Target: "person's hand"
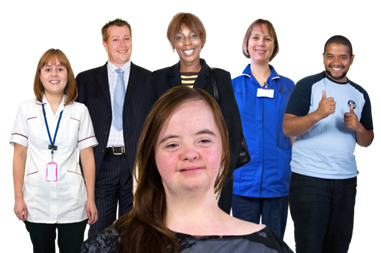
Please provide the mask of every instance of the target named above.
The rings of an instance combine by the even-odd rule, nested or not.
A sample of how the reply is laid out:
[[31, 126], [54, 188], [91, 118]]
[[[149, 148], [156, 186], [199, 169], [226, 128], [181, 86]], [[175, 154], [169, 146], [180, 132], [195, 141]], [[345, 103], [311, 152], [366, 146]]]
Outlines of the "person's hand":
[[27, 208], [25, 202], [23, 198], [18, 198], [20, 199], [16, 199], [15, 202], [14, 211], [16, 215], [19, 220], [26, 221], [27, 219]]
[[356, 131], [358, 129], [360, 122], [359, 123], [358, 118], [354, 111], [353, 106], [352, 104], [350, 107], [350, 112], [344, 114], [344, 122], [347, 128], [352, 129], [354, 131]]
[[316, 113], [319, 117], [319, 119], [321, 119], [325, 118], [334, 113], [335, 113], [336, 106], [336, 102], [335, 102], [333, 97], [326, 98], [326, 93], [323, 89], [322, 93], [323, 93], [321, 101], [319, 103], [318, 110], [317, 108]]
[[89, 219], [88, 224], [91, 225], [95, 223], [98, 219], [98, 213], [94, 200], [89, 200], [88, 198], [86, 205], [86, 209], [87, 215]]

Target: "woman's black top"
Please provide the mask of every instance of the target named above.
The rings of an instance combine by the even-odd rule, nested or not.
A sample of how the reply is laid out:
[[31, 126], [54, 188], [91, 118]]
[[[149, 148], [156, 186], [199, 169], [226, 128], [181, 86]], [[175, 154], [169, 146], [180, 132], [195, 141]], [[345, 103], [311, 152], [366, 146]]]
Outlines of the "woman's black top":
[[[236, 167], [239, 153], [242, 147], [242, 128], [240, 114], [235, 98], [231, 80], [231, 76], [229, 72], [217, 68], [215, 71], [216, 79], [219, 95], [219, 105], [229, 133], [229, 142], [230, 154], [229, 171], [226, 178], [230, 179], [233, 172]], [[158, 70], [153, 72], [148, 95], [148, 104], [147, 108], [150, 110], [156, 101], [169, 89], [181, 85], [180, 62], [170, 67]], [[200, 63], [202, 67], [194, 84], [193, 88], [200, 88], [208, 92], [213, 97], [212, 85], [210, 78], [210, 68], [203, 59], [200, 59]], [[225, 188], [229, 180], [225, 180], [224, 184]]]
[[[180, 248], [179, 252], [184, 253], [235, 253], [233, 252], [241, 253], [292, 253], [292, 250], [267, 227], [257, 232], [248, 235], [232, 236], [192, 236], [187, 234], [175, 233], [175, 234], [179, 241]], [[82, 244], [81, 253], [118, 253], [121, 236], [117, 231], [111, 228], [100, 233], [96, 236], [87, 240]]]

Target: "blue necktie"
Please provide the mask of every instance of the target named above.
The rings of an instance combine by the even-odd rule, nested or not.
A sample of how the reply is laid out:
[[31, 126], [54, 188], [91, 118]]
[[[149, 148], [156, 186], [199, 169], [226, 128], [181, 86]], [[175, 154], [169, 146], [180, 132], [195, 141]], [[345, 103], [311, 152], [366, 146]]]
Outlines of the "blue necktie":
[[125, 94], [124, 73], [125, 72], [121, 69], [117, 69], [115, 70], [118, 74], [117, 80], [114, 92], [113, 101], [112, 123], [115, 129], [119, 131], [123, 130], [123, 110]]

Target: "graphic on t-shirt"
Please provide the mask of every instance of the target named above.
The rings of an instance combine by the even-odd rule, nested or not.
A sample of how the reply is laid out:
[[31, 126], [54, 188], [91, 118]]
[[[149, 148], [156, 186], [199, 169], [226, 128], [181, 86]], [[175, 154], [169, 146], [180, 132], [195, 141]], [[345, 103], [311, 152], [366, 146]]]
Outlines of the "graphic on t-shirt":
[[353, 105], [353, 109], [357, 108], [356, 107], [356, 103], [352, 100], [349, 100], [347, 104], [348, 104], [348, 108], [349, 107], [352, 105]]

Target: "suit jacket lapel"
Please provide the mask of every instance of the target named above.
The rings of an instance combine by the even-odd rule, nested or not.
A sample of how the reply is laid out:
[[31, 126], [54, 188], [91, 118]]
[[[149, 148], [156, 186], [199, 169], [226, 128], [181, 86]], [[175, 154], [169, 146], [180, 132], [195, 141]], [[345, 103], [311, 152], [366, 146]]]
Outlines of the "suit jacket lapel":
[[[111, 102], [109, 86], [107, 68], [107, 63], [99, 69], [98, 74], [96, 77], [100, 90], [101, 88], [102, 92], [102, 93], [107, 101], [107, 102], [111, 107]], [[98, 87], [94, 87], [94, 88], [98, 88]]]
[[178, 62], [178, 63], [169, 68], [168, 72], [167, 73], [167, 79], [168, 83], [171, 88], [174, 87], [181, 85], [180, 65], [180, 62]]
[[140, 71], [131, 61], [131, 66], [129, 78], [125, 98], [124, 104], [126, 104], [126, 102], [130, 97], [133, 93], [137, 86], [139, 85], [141, 76], [140, 75]]
[[200, 63], [202, 66], [202, 67], [196, 79], [193, 87], [196, 88], [200, 88], [205, 89], [204, 87], [208, 86], [206, 85], [211, 85], [210, 82], [210, 69], [208, 65], [206, 64], [205, 60], [201, 59], [200, 58]]
[[[207, 85], [211, 85], [210, 80], [210, 69], [209, 67], [203, 59], [200, 59], [200, 63], [202, 67], [194, 84], [194, 88], [203, 88], [207, 86]], [[180, 61], [178, 63], [169, 68], [167, 75], [168, 84], [169, 84], [171, 88], [174, 87], [181, 85], [180, 65]]]

